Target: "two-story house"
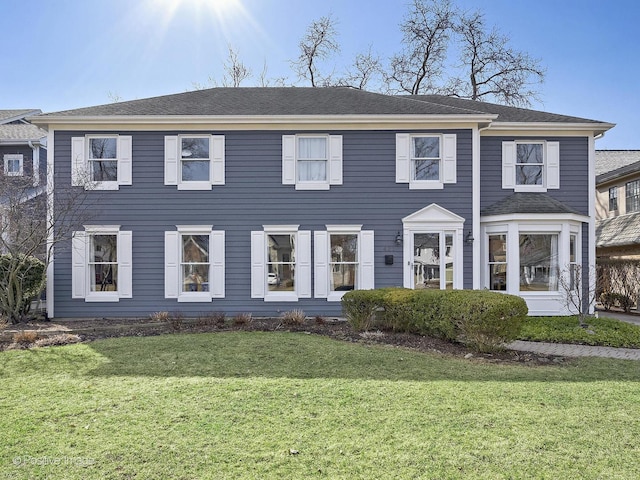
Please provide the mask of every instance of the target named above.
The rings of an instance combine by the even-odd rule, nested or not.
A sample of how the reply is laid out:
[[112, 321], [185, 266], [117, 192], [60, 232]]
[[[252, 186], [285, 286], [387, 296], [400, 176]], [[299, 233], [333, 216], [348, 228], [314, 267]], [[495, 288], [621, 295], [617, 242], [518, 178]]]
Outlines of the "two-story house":
[[640, 150], [597, 150], [596, 155], [596, 251], [597, 257], [640, 258]]
[[4, 253], [13, 237], [12, 233], [19, 229], [14, 223], [20, 219], [13, 218], [20, 215], [23, 204], [32, 207], [28, 211], [35, 215], [41, 215], [43, 220], [47, 212], [40, 205], [44, 206], [43, 201], [35, 205], [35, 199], [46, 191], [46, 148], [47, 132], [28, 121], [27, 117], [42, 113], [36, 109], [13, 110], [0, 110], [0, 253]]
[[32, 121], [48, 129], [50, 187], [84, 189], [95, 207], [93, 218], [75, 226], [73, 240], [56, 246], [54, 261], [49, 267], [47, 300], [50, 317], [143, 316], [155, 311], [178, 311], [191, 316], [205, 311], [250, 312], [257, 316], [271, 316], [298, 308], [311, 315], [340, 315], [340, 299], [347, 290], [395, 286], [444, 289], [489, 289], [523, 296], [533, 315], [565, 313], [558, 277], [573, 265], [592, 266], [595, 258], [594, 189], [595, 139], [613, 125], [593, 120], [438, 96], [391, 96], [344, 88], [218, 88], [40, 115]]

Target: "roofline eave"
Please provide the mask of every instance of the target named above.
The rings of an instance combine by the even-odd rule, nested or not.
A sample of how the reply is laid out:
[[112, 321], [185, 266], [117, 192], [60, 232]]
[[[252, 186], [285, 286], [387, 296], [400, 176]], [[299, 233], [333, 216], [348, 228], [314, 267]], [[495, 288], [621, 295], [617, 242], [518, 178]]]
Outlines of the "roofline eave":
[[288, 123], [311, 124], [330, 124], [339, 123], [362, 124], [400, 122], [407, 124], [436, 123], [485, 123], [490, 124], [498, 115], [492, 115], [440, 114], [436, 115], [422, 114], [389, 114], [355, 115], [348, 115], [133, 115], [77, 116], [52, 115], [31, 117], [28, 121], [39, 126], [46, 126], [59, 124], [70, 125], [84, 125], [119, 124], [124, 125], [147, 124], [155, 124], [159, 125], [180, 123], [197, 125], [198, 124], [284, 124]]
[[602, 134], [614, 127], [616, 124], [605, 122], [502, 122], [496, 121], [491, 124], [489, 131], [517, 131], [521, 130], [532, 131], [590, 131], [597, 135]]

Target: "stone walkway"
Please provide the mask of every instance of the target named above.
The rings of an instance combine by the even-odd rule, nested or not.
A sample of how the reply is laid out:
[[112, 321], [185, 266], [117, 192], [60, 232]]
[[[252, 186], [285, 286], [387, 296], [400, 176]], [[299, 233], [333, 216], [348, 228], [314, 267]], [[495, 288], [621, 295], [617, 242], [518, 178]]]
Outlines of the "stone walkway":
[[640, 349], [620, 348], [580, 345], [563, 344], [539, 342], [516, 341], [506, 346], [512, 350], [539, 353], [557, 356], [574, 357], [602, 357], [629, 360], [640, 360]]

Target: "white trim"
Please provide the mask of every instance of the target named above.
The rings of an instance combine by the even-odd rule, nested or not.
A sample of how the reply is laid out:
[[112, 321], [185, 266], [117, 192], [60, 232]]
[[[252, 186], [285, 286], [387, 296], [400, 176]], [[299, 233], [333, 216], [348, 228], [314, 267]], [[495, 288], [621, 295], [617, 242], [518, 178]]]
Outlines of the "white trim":
[[[4, 164], [4, 174], [7, 176], [24, 176], [24, 154], [3, 154]], [[11, 172], [8, 170], [9, 162], [12, 161], [16, 161], [17, 159], [19, 162], [19, 167], [17, 172]]]
[[362, 225], [332, 225], [326, 224], [326, 231], [332, 233], [359, 233], [362, 229]]
[[[454, 275], [453, 282], [453, 289], [464, 289], [464, 227], [465, 219], [458, 215], [434, 203], [402, 219], [404, 240], [403, 245], [403, 287], [408, 288], [414, 288], [414, 276], [413, 272], [414, 264], [414, 234], [427, 233], [439, 234], [441, 252], [447, 234], [452, 234], [453, 248], [454, 253], [453, 260]], [[445, 269], [441, 267], [441, 285], [446, 282]], [[444, 263], [445, 256], [441, 256], [441, 263]]]
[[528, 213], [524, 214], [520, 213], [515, 213], [513, 214], [482, 216], [480, 219], [481, 223], [510, 222], [516, 221], [522, 224], [531, 223], [537, 223], [549, 221], [564, 221], [585, 222], [589, 222], [589, 217], [577, 214], [566, 213], [558, 214], [540, 214]]
[[472, 289], [480, 289], [481, 281], [481, 261], [480, 222], [481, 164], [481, 149], [480, 140], [481, 136], [478, 128], [473, 128], [472, 133], [472, 235], [474, 239], [472, 246]]
[[[591, 269], [594, 269], [596, 265], [596, 234], [595, 230], [596, 214], [595, 209], [596, 187], [595, 162], [595, 139], [592, 134], [588, 140], [588, 210], [589, 214], [588, 225], [588, 264], [589, 292], [596, 292], [595, 279], [596, 275], [591, 274]], [[593, 314], [595, 306], [595, 302], [590, 302], [589, 314]], [[582, 251], [582, 236], [580, 231], [579, 244], [580, 255]]]
[[299, 225], [263, 225], [263, 229], [265, 233], [288, 233], [297, 232], [299, 228]]
[[47, 226], [48, 230], [47, 239], [47, 250], [48, 256], [46, 286], [46, 307], [48, 318], [54, 318], [54, 296], [55, 292], [54, 287], [54, 206], [53, 198], [54, 184], [54, 143], [55, 131], [51, 128], [47, 135], [47, 170], [46, 174], [47, 178], [46, 190], [47, 200]]

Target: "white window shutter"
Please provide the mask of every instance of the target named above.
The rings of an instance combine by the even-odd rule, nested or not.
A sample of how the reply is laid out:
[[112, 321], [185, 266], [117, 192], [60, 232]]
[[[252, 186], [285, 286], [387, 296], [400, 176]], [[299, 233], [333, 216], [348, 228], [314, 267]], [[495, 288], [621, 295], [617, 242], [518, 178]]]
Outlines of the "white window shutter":
[[398, 133], [396, 136], [396, 183], [410, 183], [410, 173], [411, 169], [410, 162], [410, 134]]
[[118, 265], [118, 293], [120, 298], [132, 298], [132, 231], [120, 231], [118, 234], [117, 255]]
[[311, 272], [312, 268], [311, 261], [311, 231], [299, 231], [297, 240], [296, 265], [297, 270], [296, 272], [297, 292], [299, 298], [311, 298]]
[[176, 231], [165, 231], [165, 298], [178, 298], [180, 291], [180, 234]]
[[164, 185], [177, 185], [178, 183], [179, 162], [178, 155], [179, 151], [178, 144], [178, 136], [165, 136], [165, 176]]
[[330, 185], [342, 185], [343, 181], [343, 144], [341, 135], [331, 135], [329, 138], [330, 149], [329, 164], [329, 181]]
[[442, 157], [443, 161], [443, 175], [442, 177], [443, 183], [456, 183], [457, 177], [456, 173], [457, 151], [456, 134], [443, 134], [443, 153]]
[[360, 236], [361, 243], [360, 246], [360, 284], [358, 288], [364, 290], [375, 289], [374, 262], [374, 231], [370, 230], [362, 230]]
[[117, 169], [118, 185], [132, 185], [132, 136], [118, 136], [118, 164]]
[[295, 185], [296, 181], [296, 170], [295, 166], [296, 158], [296, 139], [295, 135], [282, 135], [282, 185]]
[[549, 189], [560, 189], [560, 146], [559, 142], [546, 142], [546, 187]]
[[87, 274], [88, 270], [87, 265], [87, 236], [85, 231], [74, 231], [72, 238], [72, 298], [86, 298], [87, 282]]
[[83, 186], [88, 182], [85, 155], [85, 137], [73, 137], [71, 140], [71, 168], [72, 186]]
[[225, 231], [212, 231], [210, 235], [210, 246], [209, 250], [210, 254], [211, 269], [210, 276], [209, 288], [212, 298], [225, 298]]
[[225, 185], [225, 135], [214, 135], [211, 137], [210, 148], [212, 153], [211, 172], [211, 181], [212, 185]]
[[314, 231], [314, 294], [315, 298], [328, 298], [329, 282], [329, 259], [328, 232], [324, 231]]
[[265, 235], [263, 231], [251, 231], [251, 298], [264, 298], [265, 294], [266, 280], [266, 266], [265, 255], [266, 257]]
[[516, 181], [516, 142], [502, 142], [502, 189], [514, 189]]

